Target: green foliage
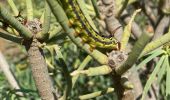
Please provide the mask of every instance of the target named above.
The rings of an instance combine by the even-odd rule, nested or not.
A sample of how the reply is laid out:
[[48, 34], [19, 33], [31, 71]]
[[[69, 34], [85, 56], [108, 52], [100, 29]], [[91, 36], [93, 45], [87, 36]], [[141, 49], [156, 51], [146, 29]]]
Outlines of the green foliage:
[[[15, 0], [12, 3], [12, 0], [8, 0], [8, 2], [12, 12], [11, 15], [0, 5], [0, 13], [2, 20], [0, 18], [0, 27], [6, 31], [0, 31], [0, 37], [2, 37], [17, 43], [22, 44], [24, 37], [28, 39], [32, 37], [32, 35], [29, 30], [27, 30], [21, 22], [18, 22], [19, 18], [24, 19], [33, 20], [33, 18], [38, 18], [43, 24], [43, 29], [42, 33], [40, 32], [37, 36], [43, 43], [39, 46], [43, 51], [44, 55], [49, 71], [49, 73], [53, 81], [53, 83], [61, 100], [76, 100], [85, 96], [85, 98], [95, 98], [95, 100], [116, 100], [118, 95], [115, 93], [113, 85], [115, 82], [110, 75], [104, 75], [110, 73], [115, 69], [109, 67], [108, 71], [104, 72], [108, 66], [108, 61], [106, 53], [95, 50], [92, 53], [89, 48], [87, 49], [80, 39], [72, 35], [73, 29], [68, 26], [68, 19], [65, 13], [60, 5], [52, 1], [60, 1], [58, 0], [47, 0], [49, 4], [51, 3], [50, 9], [45, 1], [39, 0], [28, 0], [25, 5], [25, 0]], [[159, 60], [158, 62], [154, 62], [155, 65], [149, 76], [148, 80], [144, 79], [140, 80], [147, 84], [145, 84], [142, 96], [143, 100], [147, 95], [148, 91], [151, 89], [151, 85], [155, 82], [159, 83], [160, 90], [157, 91], [160, 93], [158, 98], [168, 100], [170, 97], [170, 66], [169, 62], [170, 52], [169, 46], [165, 45], [163, 48], [155, 49], [170, 41], [169, 40], [170, 31], [163, 36], [159, 39], [148, 44], [141, 55], [140, 54], [145, 45], [150, 40], [152, 33], [148, 37], [144, 34], [141, 36], [145, 36], [141, 41], [134, 46], [137, 48], [132, 49], [130, 59], [126, 61], [123, 65], [122, 70], [119, 66], [121, 74], [127, 71], [138, 59], [139, 64], [136, 66], [137, 70], [142, 70], [146, 65], [146, 70], [149, 70], [148, 65], [149, 62], [153, 62], [153, 59], [157, 57]], [[8, 83], [6, 78], [2, 72], [0, 72], [0, 99], [5, 100], [5, 99], [16, 100], [23, 100], [38, 99], [40, 98], [36, 89], [35, 85], [30, 68], [30, 66], [27, 60], [27, 56], [22, 57], [18, 54], [16, 58], [14, 55], [6, 55], [6, 57], [11, 67], [10, 67], [19, 84], [21, 88], [20, 90], [12, 89]], [[135, 14], [128, 25], [124, 27], [124, 36], [122, 41], [121, 50], [125, 51], [127, 43], [136, 44], [131, 39], [130, 35], [131, 33], [132, 22], [134, 19]], [[143, 30], [149, 20], [142, 12], [141, 16], [137, 16], [136, 21]], [[88, 20], [91, 20], [89, 25], [94, 25], [93, 20], [100, 18], [98, 12], [97, 8], [95, 8], [97, 15], [92, 15], [88, 16]], [[128, 1], [124, 5], [125, 7], [121, 8], [123, 4], [118, 8], [123, 11], [128, 5], [135, 10], [137, 10], [132, 7], [131, 3], [138, 2], [134, 0], [129, 0], [130, 2], [129, 4]], [[26, 55], [26, 51], [21, 45], [17, 45], [22, 54]], [[3, 25], [6, 20], [9, 24], [7, 29], [4, 29]], [[84, 7], [88, 6], [92, 7], [95, 3], [94, 1], [92, 5], [88, 2]], [[16, 94], [19, 92], [23, 92], [24, 96], [22, 97]], [[111, 86], [111, 91], [103, 91], [109, 88]], [[79, 73], [75, 75], [71, 74], [77, 71]], [[22, 14], [15, 18], [19, 12]], [[145, 73], [139, 71], [139, 75]], [[155, 5], [158, 3], [154, 0]], [[94, 16], [94, 19], [89, 18]], [[91, 9], [90, 11], [94, 13]], [[14, 48], [11, 46], [12, 50]], [[9, 15], [8, 17], [5, 15]], [[53, 13], [52, 15], [51, 10]], [[95, 67], [88, 67], [93, 66]]]
[[162, 56], [159, 61], [155, 67], [155, 68], [149, 78], [147, 82], [143, 91], [142, 100], [145, 100], [145, 97], [148, 91], [151, 86], [151, 85], [153, 82], [156, 76], [156, 75], [158, 72], [165, 58], [166, 57]]

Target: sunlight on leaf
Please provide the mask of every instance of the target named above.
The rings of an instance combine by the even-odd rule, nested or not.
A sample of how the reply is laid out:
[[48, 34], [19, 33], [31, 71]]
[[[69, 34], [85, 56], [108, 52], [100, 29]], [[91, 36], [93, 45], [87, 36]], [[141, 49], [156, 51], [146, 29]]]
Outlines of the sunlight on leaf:
[[162, 56], [155, 67], [155, 68], [149, 78], [144, 88], [142, 95], [142, 99], [140, 100], [145, 100], [145, 96], [146, 96], [151, 86], [151, 85], [155, 79], [156, 75], [160, 69], [161, 66], [165, 58], [165, 56]]
[[166, 96], [170, 95], [170, 68], [169, 61], [167, 61], [167, 68], [166, 81]]
[[138, 13], [142, 10], [140, 9], [137, 10], [136, 9], [132, 16], [128, 24], [128, 25], [125, 26], [123, 34], [121, 41], [121, 50], [125, 50], [126, 48], [126, 46], [129, 40], [131, 33], [132, 22], [134, 21], [135, 17], [137, 14]]
[[138, 65], [137, 64], [137, 69], [139, 69], [144, 66], [144, 65], [150, 61], [154, 58], [162, 54], [163, 52], [163, 50], [158, 50], [156, 51], [145, 59]]
[[166, 72], [167, 65], [168, 61], [168, 55], [166, 55], [165, 59], [160, 70], [157, 75], [158, 75], [157, 81], [158, 79], [158, 84], [160, 84], [161, 80], [163, 77], [163, 76]]

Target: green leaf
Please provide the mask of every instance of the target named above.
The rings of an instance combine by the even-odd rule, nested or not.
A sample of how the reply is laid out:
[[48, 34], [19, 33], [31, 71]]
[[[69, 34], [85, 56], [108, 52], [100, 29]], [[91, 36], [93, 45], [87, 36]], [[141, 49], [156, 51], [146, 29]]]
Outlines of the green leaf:
[[[77, 68], [78, 71], [83, 70], [86, 66], [92, 59], [92, 57], [88, 55], [82, 62], [78, 69]], [[73, 88], [75, 84], [79, 76], [80, 75], [75, 75], [77, 76], [72, 77], [72, 86]]]
[[137, 64], [137, 69], [139, 69], [143, 66], [154, 58], [162, 54], [164, 52], [161, 50], [157, 50], [159, 51], [156, 51], [152, 54], [149, 56], [138, 65]]
[[167, 68], [166, 81], [166, 96], [170, 95], [170, 68], [169, 61], [167, 61]]
[[140, 100], [146, 100], [144, 98], [147, 94], [148, 90], [150, 89], [151, 85], [153, 82], [156, 76], [156, 75], [158, 72], [165, 58], [165, 56], [162, 56], [155, 67], [155, 68], [149, 78], [144, 88], [144, 90], [142, 94], [142, 99]]
[[46, 48], [45, 49], [49, 51], [50, 55], [50, 57], [47, 57], [49, 61], [53, 66], [54, 62], [54, 55], [55, 57], [54, 50], [55, 52], [53, 45], [48, 45], [44, 47]]
[[160, 83], [163, 76], [166, 72], [166, 70], [168, 59], [168, 54], [167, 56], [166, 54], [165, 59], [160, 70], [157, 75], [158, 75], [157, 81], [158, 79], [158, 85]]
[[33, 13], [32, 0], [26, 0], [27, 13], [27, 20], [32, 21], [33, 19]]
[[14, 0], [7, 0], [8, 3], [12, 9], [11, 9], [14, 13], [15, 16], [18, 16], [19, 12], [14, 2], [12, 1]]
[[163, 48], [159, 48], [157, 49], [156, 49], [146, 54], [146, 55], [150, 55], [156, 52], [160, 52], [158, 51], [163, 52], [165, 51], [161, 49]]
[[147, 54], [147, 53], [160, 47], [164, 44], [168, 42], [169, 42], [170, 38], [169, 39], [170, 35], [170, 28], [168, 32], [169, 33], [167, 33], [159, 38], [160, 39], [157, 39], [153, 41], [148, 44], [147, 44], [145, 48], [141, 54], [141, 56]]
[[6, 22], [14, 28], [20, 33], [20, 35], [27, 39], [31, 39], [33, 35], [31, 31], [19, 22], [16, 18], [12, 16], [10, 12], [8, 12], [2, 4], [0, 1], [0, 17]]
[[69, 72], [68, 67], [64, 59], [62, 54], [58, 45], [53, 45], [55, 51], [57, 55], [58, 63], [61, 67], [62, 65], [62, 70], [64, 74], [64, 77], [67, 83], [66, 88], [65, 88], [63, 96], [58, 100], [66, 100], [67, 99], [69, 94], [71, 93], [72, 83], [71, 77]]
[[134, 21], [135, 17], [137, 14], [138, 13], [142, 10], [140, 9], [137, 10], [136, 9], [132, 16], [128, 24], [128, 25], [125, 26], [122, 38], [120, 44], [121, 42], [121, 50], [127, 49], [126, 48], [126, 46], [129, 40], [131, 33], [132, 22]]

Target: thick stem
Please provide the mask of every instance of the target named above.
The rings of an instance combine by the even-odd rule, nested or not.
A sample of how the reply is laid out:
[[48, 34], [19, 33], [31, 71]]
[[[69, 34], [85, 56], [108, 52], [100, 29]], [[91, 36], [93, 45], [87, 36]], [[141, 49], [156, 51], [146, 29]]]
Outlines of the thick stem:
[[54, 94], [53, 87], [49, 76], [48, 73], [47, 64], [46, 66], [45, 60], [41, 51], [38, 46], [38, 42], [35, 38], [30, 45], [26, 46], [27, 48], [29, 61], [31, 65], [32, 74], [35, 81], [36, 86], [38, 90], [39, 94], [40, 95], [42, 100], [53, 100], [55, 99]]

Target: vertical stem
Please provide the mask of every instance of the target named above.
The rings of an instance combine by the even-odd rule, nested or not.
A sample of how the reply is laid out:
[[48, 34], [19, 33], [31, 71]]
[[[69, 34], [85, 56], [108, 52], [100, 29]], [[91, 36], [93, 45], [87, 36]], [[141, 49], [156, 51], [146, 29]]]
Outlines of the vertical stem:
[[46, 66], [45, 60], [43, 56], [42, 52], [39, 48], [38, 46], [38, 42], [37, 39], [33, 39], [32, 43], [29, 44], [31, 45], [26, 45], [26, 46], [28, 53], [29, 56], [28, 57], [29, 61], [31, 65], [32, 74], [35, 81], [36, 86], [38, 90], [39, 94], [40, 95], [42, 100], [54, 100], [55, 96], [53, 92], [53, 87], [49, 76], [48, 73], [47, 64]]
[[100, 14], [97, 7], [97, 1], [95, 0], [91, 0], [93, 6], [96, 14], [97, 19], [98, 18], [100, 18]]
[[13, 1], [14, 0], [7, 0], [8, 2], [8, 3], [12, 9], [12, 11], [13, 11], [15, 16], [18, 16], [19, 12], [16, 6]]
[[123, 5], [119, 11], [117, 15], [117, 17], [119, 17], [127, 6], [129, 1], [130, 0], [125, 0], [124, 4]]
[[32, 1], [30, 0], [26, 0], [27, 12], [27, 20], [31, 21], [32, 19], [33, 21], [33, 12]]

